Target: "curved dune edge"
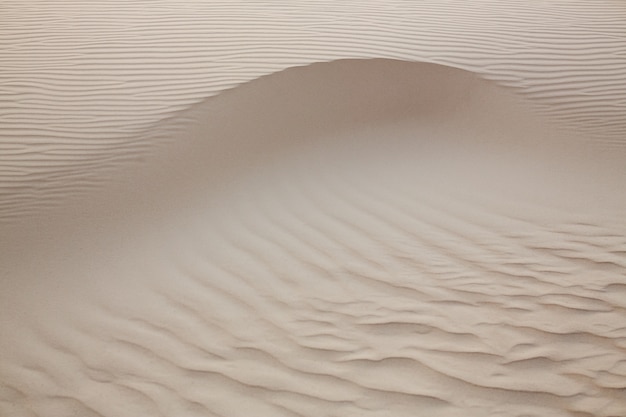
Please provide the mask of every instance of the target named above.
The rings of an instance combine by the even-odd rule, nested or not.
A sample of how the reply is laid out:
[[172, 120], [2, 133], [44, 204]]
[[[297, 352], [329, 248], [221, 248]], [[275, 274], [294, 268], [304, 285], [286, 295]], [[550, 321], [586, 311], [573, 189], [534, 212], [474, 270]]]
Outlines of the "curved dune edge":
[[141, 416], [145, 415], [222, 416], [404, 416], [419, 412], [434, 416], [623, 415], [626, 410], [625, 256], [624, 196], [614, 192], [626, 178], [626, 168], [586, 141], [554, 129], [528, 109], [527, 102], [470, 73], [440, 66], [378, 60], [338, 62], [294, 69], [266, 77], [198, 105], [155, 127], [155, 136], [165, 145], [138, 165], [127, 166], [98, 191], [16, 234], [1, 252], [10, 279], [1, 280], [0, 313], [0, 414], [16, 416]]
[[626, 100], [626, 11], [621, 0], [554, 0], [518, 0], [386, 1], [382, 2], [276, 1], [243, 2], [191, 0], [181, 4], [172, 0], [85, 2], [5, 0], [0, 8], [5, 20], [0, 41], [0, 88], [3, 99], [0, 109], [0, 220], [6, 223], [60, 204], [63, 196], [88, 190], [107, 179], [103, 172], [140, 157], [153, 145], [140, 140], [141, 133], [152, 125], [194, 102], [267, 74], [299, 65], [350, 58], [381, 58], [432, 62], [470, 70], [515, 89], [527, 96], [551, 118], [615, 152], [624, 152]]

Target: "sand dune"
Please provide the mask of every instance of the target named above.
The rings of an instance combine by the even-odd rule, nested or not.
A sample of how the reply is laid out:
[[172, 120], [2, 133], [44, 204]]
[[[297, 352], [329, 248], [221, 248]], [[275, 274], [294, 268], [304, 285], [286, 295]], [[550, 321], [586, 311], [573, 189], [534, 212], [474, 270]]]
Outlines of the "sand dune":
[[587, 416], [624, 417], [626, 408], [626, 8], [622, 0], [274, 1], [2, 1], [0, 5], [0, 392], [0, 416], [131, 416]]
[[544, 113], [605, 146], [621, 153], [626, 130], [626, 9], [622, 0], [540, 0], [364, 1], [184, 1], [83, 1], [79, 2], [3, 0], [0, 10], [2, 17], [0, 88], [3, 102], [0, 106], [0, 221], [8, 222], [62, 203], [62, 199], [107, 181], [105, 173], [124, 163], [137, 160], [153, 144], [140, 140], [145, 129], [188, 105], [245, 82], [294, 66], [346, 58], [385, 58], [439, 63], [472, 71], [512, 87], [533, 98]]
[[626, 169], [620, 154], [610, 152], [585, 136], [562, 130], [534, 111], [532, 103], [471, 73], [442, 66], [386, 60], [349, 60], [292, 69], [263, 78], [198, 104], [154, 126], [142, 139], [154, 145], [140, 163], [117, 165], [105, 183], [29, 224], [4, 228], [11, 238], [3, 241], [0, 341], [0, 414], [14, 416], [413, 416], [622, 416], [626, 411], [626, 280], [626, 228], [624, 224]]

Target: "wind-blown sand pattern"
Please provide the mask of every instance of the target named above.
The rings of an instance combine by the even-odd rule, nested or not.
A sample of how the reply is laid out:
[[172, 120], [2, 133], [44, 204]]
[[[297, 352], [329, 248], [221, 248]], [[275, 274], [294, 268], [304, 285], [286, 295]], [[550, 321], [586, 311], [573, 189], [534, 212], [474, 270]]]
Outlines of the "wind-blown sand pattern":
[[[623, 89], [602, 90], [608, 72], [620, 73], [623, 38], [620, 3], [539, 3], [540, 11], [475, 1], [473, 11], [459, 2], [422, 2], [423, 12], [412, 2], [361, 3], [334, 5], [260, 3], [217, 8], [215, 1], [204, 9], [190, 2], [177, 11], [198, 23], [187, 26], [170, 17], [152, 26], [164, 54], [174, 54], [180, 60], [150, 59], [136, 54], [124, 65], [122, 42], [92, 62], [54, 47], [71, 32], [65, 27], [42, 48], [78, 69], [65, 79], [77, 84], [55, 86], [51, 60], [10, 75], [22, 81], [4, 84], [19, 91], [39, 74], [29, 93], [38, 97], [11, 100], [15, 107], [45, 103], [46, 111], [12, 116], [2, 129], [22, 151], [3, 154], [5, 193], [0, 244], [0, 415], [17, 416], [485, 416], [626, 416], [626, 168], [622, 127]], [[144, 29], [171, 10], [153, 4], [141, 14], [138, 4], [86, 7], [84, 2], [53, 11], [68, 17], [85, 13], [97, 20]], [[387, 60], [345, 60], [296, 68], [261, 78], [171, 114], [192, 101], [261, 74], [310, 61], [350, 57], [387, 57], [405, 49], [415, 54], [401, 59], [438, 61], [454, 57], [481, 75], [437, 65]], [[506, 55], [516, 65], [499, 65], [474, 36], [503, 51], [510, 40], [526, 45], [547, 60], [538, 63]], [[344, 26], [345, 37], [319, 36], [317, 56], [290, 38], [318, 20], [320, 32]], [[115, 78], [134, 73], [139, 83], [128, 89], [111, 83], [98, 92], [83, 70], [89, 61], [94, 73]], [[542, 26], [543, 38], [521, 38], [503, 22], [536, 29], [551, 18], [571, 24]], [[192, 76], [199, 62], [223, 65], [228, 47], [236, 66]], [[46, 5], [14, 3], [21, 16], [46, 16]], [[114, 36], [115, 30], [84, 19], [85, 29], [95, 37]], [[8, 38], [5, 54], [19, 53], [27, 38]], [[202, 35], [223, 33], [224, 44], [204, 45]], [[422, 42], [398, 39], [409, 29], [422, 34]], [[588, 65], [590, 50], [603, 55], [594, 71]], [[292, 48], [261, 43], [272, 34]], [[125, 101], [143, 94], [147, 101], [125, 109]], [[259, 44], [247, 44], [229, 31], [234, 28]], [[504, 89], [480, 77], [495, 78], [518, 89]], [[584, 33], [599, 43], [589, 48], [579, 42]], [[366, 16], [374, 41], [362, 32]], [[59, 21], [41, 22], [41, 33]], [[262, 29], [240, 26], [254, 20]], [[76, 42], [66, 51], [79, 55]], [[597, 86], [595, 99], [584, 93]], [[625, 81], [615, 74], [613, 87]]]

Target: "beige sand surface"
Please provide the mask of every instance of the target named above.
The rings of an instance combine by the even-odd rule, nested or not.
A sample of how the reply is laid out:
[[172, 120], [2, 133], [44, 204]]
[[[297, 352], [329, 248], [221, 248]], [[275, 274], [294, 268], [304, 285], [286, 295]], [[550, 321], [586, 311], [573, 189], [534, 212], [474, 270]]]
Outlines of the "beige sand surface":
[[[318, 4], [240, 3], [221, 9], [222, 26], [211, 25], [210, 11], [222, 3], [183, 3], [175, 12], [198, 22], [183, 26], [166, 1], [153, 8], [72, 3], [46, 14], [46, 4], [7, 3], [4, 7], [19, 16], [39, 17], [41, 29], [29, 32], [15, 23], [3, 54], [16, 56], [37, 45], [51, 56], [5, 67], [5, 87], [16, 92], [1, 131], [6, 152], [2, 156], [3, 204], [0, 249], [0, 416], [612, 416], [626, 416], [626, 166], [623, 118], [624, 35], [619, 3], [535, 2], [541, 11], [484, 1], [465, 4], [450, 2], [410, 2]], [[141, 45], [121, 42], [100, 53], [95, 39], [115, 39], [117, 25], [182, 45], [202, 33], [224, 33], [223, 44], [191, 43], [168, 62], [131, 53], [122, 62], [123, 49]], [[422, 59], [469, 66], [481, 75], [444, 66], [391, 60], [343, 60], [295, 68], [264, 77], [174, 112], [185, 104], [237, 82], [237, 67], [252, 78], [294, 64], [358, 55]], [[47, 27], [61, 33], [39, 44], [17, 34], [21, 29], [34, 36]], [[293, 37], [308, 27], [327, 34], [313, 45]], [[230, 59], [238, 61], [231, 70], [200, 71], [204, 62], [217, 67]], [[528, 56], [506, 53], [508, 41], [526, 46]], [[61, 49], [73, 29], [91, 35]], [[286, 50], [266, 40], [269, 33], [293, 45]], [[521, 39], [512, 28], [534, 28], [537, 35]], [[144, 83], [124, 87], [120, 80], [131, 73]], [[76, 72], [52, 69], [62, 57]], [[166, 57], [170, 46], [163, 40], [154, 57]], [[126, 101], [144, 95], [147, 101], [129, 107]], [[518, 88], [501, 88], [484, 76]], [[70, 17], [92, 17], [73, 26]], [[341, 25], [347, 37], [330, 36]], [[110, 84], [93, 82], [104, 73]], [[47, 110], [28, 114], [27, 106]]]

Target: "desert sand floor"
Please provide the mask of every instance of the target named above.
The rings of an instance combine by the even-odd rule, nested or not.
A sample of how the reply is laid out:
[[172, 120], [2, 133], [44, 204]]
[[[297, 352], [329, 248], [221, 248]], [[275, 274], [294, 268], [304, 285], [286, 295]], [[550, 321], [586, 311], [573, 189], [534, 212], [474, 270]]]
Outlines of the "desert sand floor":
[[595, 416], [626, 416], [626, 119], [626, 9], [621, 2], [347, 2], [163, 3], [3, 2], [2, 53], [1, 86], [6, 92], [1, 111], [0, 209], [0, 415], [15, 416]]

